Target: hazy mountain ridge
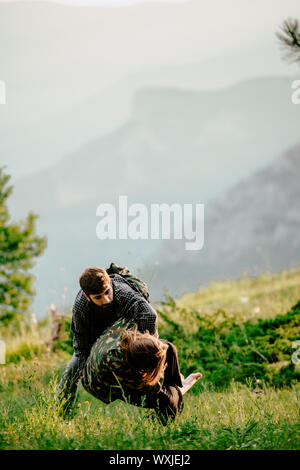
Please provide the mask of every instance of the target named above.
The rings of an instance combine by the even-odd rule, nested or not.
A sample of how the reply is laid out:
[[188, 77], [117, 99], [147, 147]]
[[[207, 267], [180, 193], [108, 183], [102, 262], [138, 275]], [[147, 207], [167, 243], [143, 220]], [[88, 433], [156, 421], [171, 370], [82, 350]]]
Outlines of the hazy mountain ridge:
[[130, 104], [133, 94], [140, 88], [147, 86], [160, 86], [193, 89], [202, 89], [224, 87], [239, 80], [249, 77], [295, 73], [295, 66], [286, 67], [273, 40], [273, 26], [269, 16], [264, 22], [264, 35], [253, 34], [253, 28], [249, 30], [249, 38], [242, 36], [239, 48], [223, 47], [229, 36], [223, 37], [217, 28], [215, 38], [220, 37], [222, 44], [221, 52], [218, 40], [205, 44], [207, 23], [203, 16], [203, 7], [198, 1], [184, 5], [148, 3], [119, 9], [78, 7], [72, 8], [55, 2], [16, 2], [0, 3], [0, 52], [1, 58], [0, 79], [6, 81], [7, 95], [6, 105], [0, 109], [0, 154], [14, 179], [49, 166], [90, 140], [104, 135], [122, 124], [129, 118]]
[[253, 275], [269, 269], [273, 272], [300, 265], [300, 143], [268, 165], [221, 195], [214, 201], [205, 205], [205, 242], [203, 250], [197, 254], [185, 251], [182, 241], [165, 241], [155, 259], [159, 260], [160, 266], [152, 283], [153, 296], [161, 296], [161, 286], [167, 287], [172, 295], [180, 295], [186, 289], [195, 289], [199, 283], [215, 279], [240, 277], [246, 271]]
[[[15, 199], [19, 199], [18, 211], [24, 210], [20, 203], [25, 199], [17, 195], [26, 191], [26, 204], [38, 211], [55, 202], [59, 206], [70, 207], [80, 199], [100, 202], [104, 199], [110, 199], [115, 192], [148, 201], [197, 200], [203, 202], [215, 196], [217, 192], [229, 187], [243, 177], [272, 160], [275, 155], [294, 144], [298, 138], [298, 124], [300, 117], [300, 109], [290, 102], [290, 79], [275, 78], [251, 80], [226, 89], [207, 93], [163, 88], [156, 89], [148, 88], [137, 93], [132, 105], [131, 119], [103, 137], [93, 139], [65, 157], [53, 167], [18, 181], [15, 191]], [[39, 184], [48, 188], [49, 194], [45, 195], [49, 202], [36, 198]], [[67, 188], [68, 193], [75, 196], [74, 201], [62, 198], [63, 188]], [[31, 187], [32, 199], [26, 188]], [[188, 183], [188, 191], [182, 182]]]
[[[117, 129], [102, 137], [94, 139], [68, 155], [51, 168], [19, 180], [16, 185], [9, 204], [14, 218], [21, 218], [31, 209], [39, 214], [38, 228], [40, 233], [48, 236], [49, 244], [44, 256], [39, 260], [35, 272], [38, 278], [36, 285], [39, 297], [44, 296], [44, 304], [52, 302], [52, 295], [48, 295], [46, 291], [56, 284], [58, 290], [71, 284], [77, 286], [78, 273], [88, 264], [108, 264], [112, 258], [135, 269], [142, 266], [161, 242], [153, 240], [111, 240], [101, 241], [96, 238], [96, 209], [101, 202], [117, 204], [119, 195], [124, 194], [128, 196], [128, 203], [205, 203], [274, 159], [277, 154], [294, 144], [299, 137], [300, 108], [290, 102], [290, 79], [275, 78], [251, 80], [226, 89], [207, 93], [160, 88], [156, 90], [149, 88], [138, 93], [132, 105], [131, 118]], [[60, 266], [64, 268], [64, 279], [57, 275]]]

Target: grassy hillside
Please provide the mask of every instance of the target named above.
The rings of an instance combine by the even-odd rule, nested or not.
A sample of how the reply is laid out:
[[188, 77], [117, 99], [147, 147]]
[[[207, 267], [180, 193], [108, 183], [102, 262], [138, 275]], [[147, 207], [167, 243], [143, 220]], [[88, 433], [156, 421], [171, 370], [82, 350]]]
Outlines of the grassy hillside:
[[[118, 401], [106, 406], [91, 396], [80, 386], [74, 415], [66, 420], [61, 419], [54, 410], [55, 391], [65, 364], [70, 357], [68, 349], [64, 351], [58, 348], [54, 351], [49, 347], [50, 329], [47, 320], [40, 324], [32, 322], [19, 333], [1, 331], [0, 336], [7, 341], [7, 364], [0, 366], [0, 449], [296, 449], [300, 448], [299, 406], [300, 386], [297, 380], [276, 387], [265, 381], [265, 377], [251, 376], [245, 381], [232, 380], [222, 388], [205, 379], [211, 372], [211, 363], [201, 369], [205, 377], [185, 397], [185, 406], [182, 414], [175, 422], [165, 427], [158, 424], [151, 411], [141, 409]], [[299, 323], [292, 324], [298, 313], [291, 309], [300, 299], [300, 269], [275, 275], [264, 275], [257, 279], [244, 279], [236, 282], [216, 283], [195, 293], [187, 294], [175, 304], [171, 298], [163, 305], [157, 306], [160, 313], [160, 337], [174, 336], [174, 341], [178, 348], [179, 358], [183, 372], [189, 369], [189, 356], [183, 341], [190, 337], [194, 341], [198, 330], [211, 319], [211, 329], [220, 333], [218, 321], [225, 316], [227, 329], [236, 331], [234, 324], [247, 325], [244, 331], [249, 332], [258, 325], [275, 324], [274, 333], [278, 328], [277, 320], [289, 311], [288, 330], [294, 339], [300, 339]], [[279, 370], [288, 366], [287, 353], [292, 354], [291, 344], [284, 345], [285, 360], [273, 362]], [[201, 344], [200, 338], [198, 343], [190, 343], [190, 353]], [[244, 345], [237, 343], [241, 353], [243, 363]], [[280, 325], [283, 336], [287, 334], [286, 328]], [[264, 365], [259, 356], [255, 356], [259, 365]], [[228, 362], [224, 370], [234, 369]], [[212, 353], [207, 345], [207, 356]], [[223, 339], [229, 342], [227, 334]]]
[[202, 312], [209, 314], [221, 309], [228, 311], [233, 315], [243, 320], [248, 320], [254, 318], [271, 318], [286, 311], [300, 299], [300, 268], [296, 269], [283, 271], [279, 274], [264, 274], [256, 278], [244, 278], [237, 281], [217, 282], [212, 282], [208, 287], [200, 288], [194, 293], [189, 293], [183, 296], [177, 303], [179, 307], [186, 307], [198, 309]]

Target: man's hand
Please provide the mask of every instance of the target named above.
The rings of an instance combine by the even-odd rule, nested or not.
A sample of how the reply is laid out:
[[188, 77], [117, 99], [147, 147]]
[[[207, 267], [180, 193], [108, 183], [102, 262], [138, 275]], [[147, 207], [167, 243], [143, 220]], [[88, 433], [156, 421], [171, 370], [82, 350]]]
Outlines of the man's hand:
[[[156, 331], [152, 336], [158, 339], [159, 338], [158, 331]], [[146, 333], [150, 334], [149, 330], [145, 330], [145, 334]]]

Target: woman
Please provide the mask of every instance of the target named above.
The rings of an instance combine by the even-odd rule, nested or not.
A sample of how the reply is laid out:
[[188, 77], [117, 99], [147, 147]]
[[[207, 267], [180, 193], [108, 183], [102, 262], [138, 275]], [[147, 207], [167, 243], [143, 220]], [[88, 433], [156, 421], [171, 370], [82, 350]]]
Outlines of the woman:
[[156, 338], [148, 333], [141, 333], [137, 331], [135, 323], [131, 320], [121, 318], [102, 335], [94, 344], [84, 369], [82, 383], [84, 388], [91, 394], [105, 403], [120, 399], [134, 405], [152, 408], [156, 411], [162, 423], [165, 424], [169, 418], [174, 419], [176, 415], [183, 410], [183, 396], [202, 375], [200, 373], [192, 374], [185, 380], [180, 373], [176, 347], [170, 342]]

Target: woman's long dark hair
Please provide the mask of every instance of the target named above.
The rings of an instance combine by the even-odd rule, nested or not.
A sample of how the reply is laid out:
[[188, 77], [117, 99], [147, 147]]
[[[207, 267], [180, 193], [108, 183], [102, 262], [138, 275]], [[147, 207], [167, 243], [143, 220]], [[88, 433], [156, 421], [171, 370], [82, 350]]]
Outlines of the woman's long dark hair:
[[146, 385], [155, 385], [163, 375], [165, 367], [166, 352], [169, 346], [150, 334], [148, 333], [150, 332], [142, 333], [136, 330], [124, 330], [121, 338], [120, 347], [125, 353], [125, 358], [128, 363], [139, 375], [141, 380], [141, 384], [137, 384], [137, 388], [141, 388]]

